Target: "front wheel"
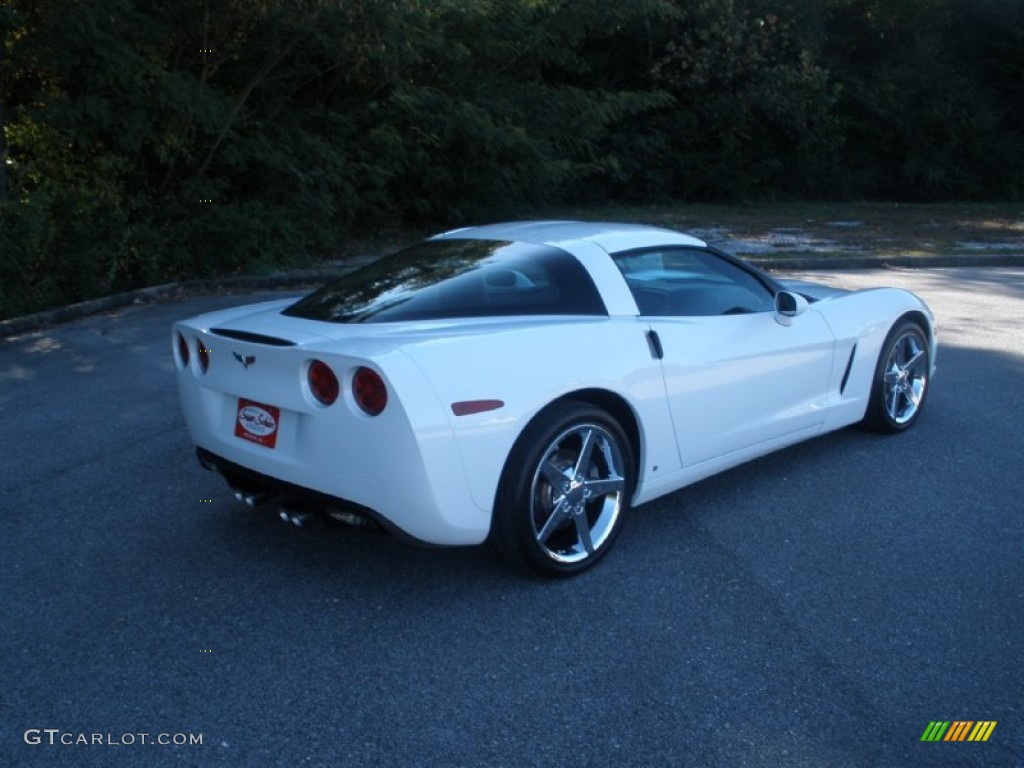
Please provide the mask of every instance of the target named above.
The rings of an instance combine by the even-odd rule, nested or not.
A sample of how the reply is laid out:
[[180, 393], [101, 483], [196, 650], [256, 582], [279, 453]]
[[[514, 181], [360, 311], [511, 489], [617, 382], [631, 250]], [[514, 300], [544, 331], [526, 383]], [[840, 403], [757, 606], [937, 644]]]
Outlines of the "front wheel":
[[571, 576], [590, 568], [608, 551], [620, 531], [635, 485], [635, 471], [631, 446], [621, 426], [602, 409], [573, 401], [555, 404], [541, 414], [524, 430], [509, 456], [498, 491], [490, 533], [491, 543], [511, 560], [544, 575]]
[[927, 392], [931, 367], [931, 356], [927, 336], [919, 324], [908, 319], [895, 325], [886, 338], [875, 371], [869, 403], [863, 424], [867, 428], [884, 433], [897, 433], [910, 428], [919, 418]]

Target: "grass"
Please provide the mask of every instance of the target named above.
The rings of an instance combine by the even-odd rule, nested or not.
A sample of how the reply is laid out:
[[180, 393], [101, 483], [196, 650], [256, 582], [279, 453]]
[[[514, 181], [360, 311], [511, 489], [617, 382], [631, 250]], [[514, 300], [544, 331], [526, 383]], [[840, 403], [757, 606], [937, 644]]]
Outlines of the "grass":
[[449, 226], [394, 228], [356, 237], [332, 254], [300, 264], [314, 273], [330, 272], [353, 260], [386, 254], [444, 229], [501, 220], [544, 219], [597, 220], [653, 224], [691, 233], [715, 246], [753, 261], [769, 259], [826, 259], [851, 256], [873, 259], [943, 256], [969, 257], [996, 254], [1024, 254], [1024, 203], [958, 203], [924, 204], [862, 203], [784, 203], [737, 205], [677, 204], [532, 208], [468, 221], [452, 221]]
[[689, 232], [746, 258], [809, 257], [826, 259], [837, 256], [965, 256], [995, 253], [1024, 253], [1024, 203], [968, 203], [924, 204], [888, 203], [780, 203], [740, 206], [696, 205], [615, 206], [556, 209], [544, 212], [536, 218], [572, 218], [638, 222], [658, 225]]

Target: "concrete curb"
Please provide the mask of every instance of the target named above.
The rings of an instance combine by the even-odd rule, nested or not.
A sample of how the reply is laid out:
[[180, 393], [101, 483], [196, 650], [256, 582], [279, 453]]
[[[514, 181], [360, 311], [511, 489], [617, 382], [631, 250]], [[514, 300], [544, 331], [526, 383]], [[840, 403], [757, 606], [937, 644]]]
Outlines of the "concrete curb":
[[813, 257], [743, 256], [746, 260], [763, 269], [772, 270], [821, 271], [899, 268], [933, 268], [974, 267], [984, 268], [995, 267], [1024, 267], [1024, 253], [1001, 252], [974, 255], [922, 256], [909, 256], [896, 254], [876, 256]]
[[242, 277], [175, 282], [106, 296], [28, 315], [0, 321], [0, 339], [11, 337], [137, 303], [160, 300], [179, 294], [199, 294], [223, 291], [260, 291], [312, 286], [322, 283], [324, 278], [310, 275], [282, 275], [259, 277]]
[[[112, 295], [23, 316], [0, 321], [0, 340], [36, 331], [47, 327], [137, 303], [160, 300], [177, 294], [198, 294], [222, 291], [262, 291], [315, 286], [351, 270], [372, 259], [359, 259], [339, 264], [334, 268], [295, 271], [266, 276], [248, 276], [175, 282]], [[763, 269], [774, 271], [826, 271], [893, 268], [1006, 267], [1024, 267], [1024, 253], [996, 253], [992, 254], [937, 256], [888, 256], [808, 257], [744, 256], [747, 260]]]

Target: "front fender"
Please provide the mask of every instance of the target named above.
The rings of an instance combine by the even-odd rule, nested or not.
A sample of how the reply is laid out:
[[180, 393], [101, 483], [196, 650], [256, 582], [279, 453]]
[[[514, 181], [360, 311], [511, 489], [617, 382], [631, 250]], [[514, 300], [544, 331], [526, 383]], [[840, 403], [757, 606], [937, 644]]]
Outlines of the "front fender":
[[903, 317], [912, 316], [922, 321], [929, 339], [931, 354], [931, 375], [936, 371], [937, 343], [934, 316], [929, 307], [913, 293], [899, 288], [877, 288], [839, 294], [812, 304], [810, 308], [820, 314], [829, 326], [836, 338], [836, 367], [829, 395], [833, 405], [825, 427], [831, 429], [859, 421], [866, 411], [881, 348], [890, 329]]

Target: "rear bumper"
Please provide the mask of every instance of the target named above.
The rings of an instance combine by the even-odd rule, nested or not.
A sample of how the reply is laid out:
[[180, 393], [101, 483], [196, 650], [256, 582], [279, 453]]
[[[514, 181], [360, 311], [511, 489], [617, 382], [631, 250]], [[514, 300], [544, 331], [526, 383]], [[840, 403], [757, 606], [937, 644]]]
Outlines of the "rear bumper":
[[436, 546], [415, 537], [397, 526], [375, 510], [357, 503], [268, 476], [230, 461], [198, 446], [196, 453], [200, 465], [207, 470], [220, 474], [232, 489], [248, 494], [266, 496], [268, 501], [272, 500], [282, 505], [305, 504], [330, 512], [349, 512], [372, 520], [389, 533], [409, 544]]

